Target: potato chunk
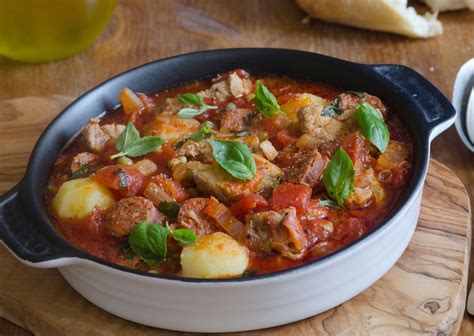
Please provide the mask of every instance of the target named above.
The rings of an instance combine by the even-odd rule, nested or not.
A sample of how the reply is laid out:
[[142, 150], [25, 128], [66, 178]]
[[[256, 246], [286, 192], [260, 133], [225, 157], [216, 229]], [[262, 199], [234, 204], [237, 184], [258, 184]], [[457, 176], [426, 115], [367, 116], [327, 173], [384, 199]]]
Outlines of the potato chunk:
[[85, 178], [68, 181], [63, 183], [54, 197], [52, 203], [56, 214], [59, 218], [66, 219], [79, 219], [84, 218], [92, 214], [95, 208], [103, 210], [107, 209], [112, 206], [114, 202], [114, 198], [110, 191], [106, 187], [95, 181], [89, 178]]
[[181, 255], [182, 275], [186, 277], [201, 278], [223, 278], [241, 275], [247, 268], [249, 260], [248, 251], [245, 247], [241, 245], [235, 240], [226, 234], [221, 232], [216, 232], [211, 234], [199, 237], [195, 243], [184, 247]]

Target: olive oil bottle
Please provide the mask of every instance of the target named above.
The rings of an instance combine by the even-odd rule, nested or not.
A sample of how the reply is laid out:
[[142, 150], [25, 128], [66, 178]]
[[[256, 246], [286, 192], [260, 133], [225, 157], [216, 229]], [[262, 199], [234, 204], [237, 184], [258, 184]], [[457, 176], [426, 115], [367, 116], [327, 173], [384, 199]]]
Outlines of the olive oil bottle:
[[0, 54], [12, 59], [27, 62], [46, 62], [68, 57], [83, 50], [92, 44], [105, 27], [110, 19], [116, 4], [116, 0], [0, 0]]

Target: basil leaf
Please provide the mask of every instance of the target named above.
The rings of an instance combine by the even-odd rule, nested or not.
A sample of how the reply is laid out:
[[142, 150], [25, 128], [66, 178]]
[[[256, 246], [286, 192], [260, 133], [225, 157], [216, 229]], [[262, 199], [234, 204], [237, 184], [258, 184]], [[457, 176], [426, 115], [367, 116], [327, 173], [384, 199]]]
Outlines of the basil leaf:
[[173, 218], [177, 217], [180, 207], [178, 203], [174, 201], [163, 201], [159, 204], [158, 208], [162, 213], [169, 217]]
[[129, 244], [133, 251], [144, 261], [150, 266], [154, 266], [161, 262], [166, 257], [167, 251], [167, 239], [169, 231], [167, 228], [157, 224], [150, 224], [146, 221], [142, 221], [133, 228], [129, 236]]
[[173, 234], [172, 235], [173, 239], [183, 244], [191, 244], [195, 242], [196, 240], [196, 235], [193, 231], [186, 229], [178, 229], [171, 233]]
[[253, 101], [257, 110], [265, 116], [272, 116], [278, 113], [284, 113], [280, 109], [280, 107], [274, 95], [263, 85], [261, 81], [256, 81], [255, 96]]
[[202, 105], [199, 109], [189, 108], [182, 108], [177, 114], [179, 117], [184, 118], [191, 118], [199, 115], [211, 109], [217, 109], [217, 107], [216, 106]]
[[381, 114], [370, 104], [366, 102], [361, 102], [356, 112], [356, 120], [359, 127], [363, 135], [376, 147], [383, 153], [387, 148], [389, 142], [390, 136], [388, 128]]
[[178, 94], [178, 99], [182, 102], [186, 104], [198, 106], [204, 105], [204, 101], [202, 97], [196, 94], [190, 93], [184, 93], [182, 94]]
[[138, 130], [137, 130], [132, 122], [128, 122], [126, 129], [120, 134], [116, 141], [116, 148], [119, 152], [121, 151], [129, 145], [140, 138], [140, 136]]
[[85, 163], [80, 166], [80, 168], [73, 173], [71, 175], [71, 179], [75, 179], [84, 178], [89, 176], [97, 170], [96, 164], [94, 163]]
[[217, 109], [217, 106], [213, 106], [205, 105], [202, 97], [196, 94], [188, 93], [178, 94], [179, 100], [189, 105], [197, 106], [199, 108], [183, 108], [176, 114], [183, 118], [191, 118], [199, 115], [210, 109]]
[[138, 131], [133, 124], [134, 123], [129, 122], [125, 130], [121, 133], [117, 139], [116, 144], [116, 148], [119, 152], [115, 154], [110, 157], [112, 159], [125, 156], [135, 157], [144, 155], [153, 151], [158, 148], [162, 145], [164, 141], [161, 137], [155, 136], [148, 136], [141, 138]]
[[335, 154], [326, 167], [323, 174], [323, 183], [329, 195], [336, 201], [338, 205], [342, 207], [345, 201], [349, 196], [351, 192], [354, 179], [354, 167], [351, 159], [342, 147], [340, 147]]
[[322, 116], [330, 117], [334, 117], [336, 115], [341, 115], [343, 112], [344, 114], [344, 109], [339, 108], [331, 105], [332, 104], [329, 104], [324, 107], [320, 114]]
[[321, 116], [332, 117], [334, 117], [337, 113], [337, 115], [341, 115], [344, 111], [345, 110], [340, 107], [341, 105], [341, 100], [339, 96], [334, 99], [328, 104], [324, 107], [320, 114]]
[[211, 134], [212, 129], [213, 125], [210, 121], [205, 121], [200, 127], [200, 129], [196, 132], [192, 134], [189, 138], [190, 139], [194, 141], [198, 142], [202, 140]]
[[129, 187], [130, 186], [128, 177], [126, 173], [123, 169], [120, 168], [112, 172], [112, 174], [118, 176], [119, 180], [118, 182], [121, 190], [127, 190]]
[[212, 139], [212, 145], [213, 155], [218, 164], [234, 177], [241, 180], [248, 180], [252, 179], [256, 171], [256, 166], [254, 158], [251, 151], [244, 143], [236, 141], [227, 141]]
[[141, 156], [151, 152], [162, 145], [164, 141], [161, 137], [155, 136], [147, 136], [136, 141], [126, 148], [125, 155], [133, 157]]

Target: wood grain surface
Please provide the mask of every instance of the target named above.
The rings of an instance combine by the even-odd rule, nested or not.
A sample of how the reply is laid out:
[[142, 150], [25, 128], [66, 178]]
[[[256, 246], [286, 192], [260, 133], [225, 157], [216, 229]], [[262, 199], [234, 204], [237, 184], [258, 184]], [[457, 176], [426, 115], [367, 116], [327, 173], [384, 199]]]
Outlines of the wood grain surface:
[[[369, 289], [341, 306], [309, 319], [281, 327], [244, 333], [248, 335], [278, 335], [299, 334], [338, 335], [342, 334], [411, 335], [426, 334], [449, 335], [457, 333], [461, 324], [465, 303], [471, 228], [470, 205], [467, 193], [459, 179], [445, 166], [432, 160], [425, 186], [420, 219], [414, 236], [408, 248], [396, 265], [380, 280]], [[137, 325], [111, 315], [92, 305], [73, 290], [55, 269], [35, 269], [21, 264], [2, 247], [0, 251], [0, 315], [40, 335], [176, 335], [180, 334]], [[9, 115], [8, 119], [0, 121], [0, 134], [5, 134], [0, 139], [0, 156], [4, 164], [0, 170], [0, 193], [13, 186], [19, 178], [36, 138], [47, 123], [72, 99], [61, 96], [46, 97], [28, 97], [0, 102], [0, 115]]]
[[[36, 95], [58, 95], [77, 96], [98, 83], [122, 71], [156, 59], [187, 52], [209, 49], [236, 47], [278, 47], [308, 50], [354, 61], [368, 63], [399, 63], [407, 65], [419, 71], [450, 97], [456, 72], [463, 63], [474, 56], [474, 12], [462, 11], [441, 14], [440, 19], [444, 25], [444, 35], [426, 40], [415, 40], [384, 33], [372, 32], [315, 21], [303, 24], [305, 13], [291, 0], [261, 0], [193, 1], [124, 0], [119, 3], [111, 23], [95, 44], [83, 53], [62, 61], [46, 64], [23, 64], [0, 57], [0, 100]], [[452, 127], [433, 142], [432, 157], [444, 163], [460, 177], [472, 199], [474, 194], [474, 155], [465, 148]], [[13, 150], [17, 144], [9, 142], [8, 151], [18, 159], [7, 163], [0, 161], [0, 168], [9, 168], [0, 175], [3, 181], [15, 181], [21, 176], [23, 160], [29, 155], [26, 147], [20, 152]], [[0, 335], [28, 335], [25, 331], [13, 327], [0, 319]], [[464, 336], [474, 335], [474, 318], [465, 315], [460, 334]], [[9, 130], [1, 129], [0, 138], [9, 139]], [[474, 277], [474, 268], [470, 267], [469, 285]], [[9, 113], [0, 114], [1, 121], [10, 118]], [[2, 182], [2, 188], [9, 184]]]

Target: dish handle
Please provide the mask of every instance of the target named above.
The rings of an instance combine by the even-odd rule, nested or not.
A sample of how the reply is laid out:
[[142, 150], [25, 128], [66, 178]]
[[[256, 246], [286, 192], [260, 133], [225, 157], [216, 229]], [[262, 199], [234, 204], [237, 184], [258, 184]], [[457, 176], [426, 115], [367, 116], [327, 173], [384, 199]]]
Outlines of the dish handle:
[[45, 268], [63, 266], [67, 264], [71, 264], [74, 258], [67, 256], [64, 251], [45, 238], [35, 227], [25, 214], [25, 208], [22, 202], [22, 182], [0, 197], [0, 239], [7, 249], [22, 262], [30, 266]]
[[426, 125], [426, 131], [430, 141], [451, 126], [454, 122], [456, 112], [453, 106], [446, 96], [440, 91], [429, 81], [418, 72], [408, 67], [401, 65], [382, 64], [378, 65], [370, 65], [371, 68], [381, 75], [397, 85], [397, 89], [412, 97], [412, 103], [416, 105], [424, 120], [424, 125]]

